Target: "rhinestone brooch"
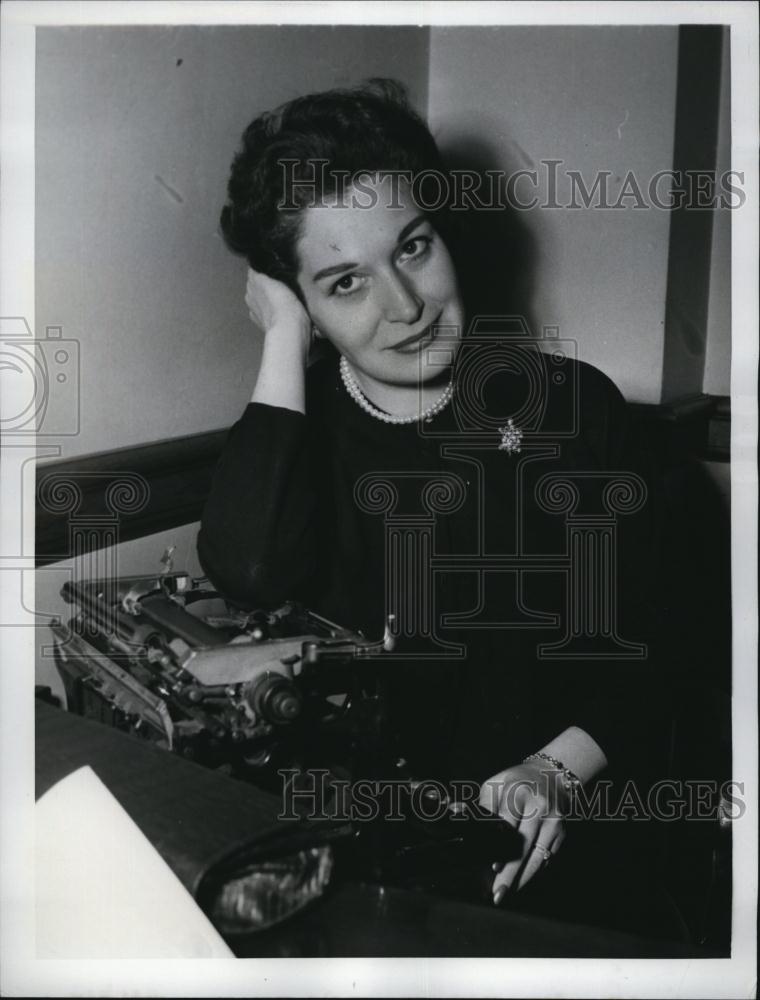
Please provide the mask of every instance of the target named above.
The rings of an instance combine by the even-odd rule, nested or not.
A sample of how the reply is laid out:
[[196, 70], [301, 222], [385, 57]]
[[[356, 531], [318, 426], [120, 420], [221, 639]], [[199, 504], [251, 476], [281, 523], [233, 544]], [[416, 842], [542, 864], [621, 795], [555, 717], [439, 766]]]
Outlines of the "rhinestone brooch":
[[515, 426], [512, 418], [510, 418], [505, 426], [498, 428], [498, 432], [502, 435], [498, 450], [506, 451], [509, 455], [521, 452], [521, 444], [523, 436], [523, 432], [519, 427]]

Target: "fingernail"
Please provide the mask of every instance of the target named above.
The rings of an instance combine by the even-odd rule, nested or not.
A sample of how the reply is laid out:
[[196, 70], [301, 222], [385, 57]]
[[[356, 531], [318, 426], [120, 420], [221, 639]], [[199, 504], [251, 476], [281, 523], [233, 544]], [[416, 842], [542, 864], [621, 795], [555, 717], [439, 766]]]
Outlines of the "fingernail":
[[501, 885], [496, 891], [494, 895], [494, 905], [498, 906], [506, 894], [506, 886]]
[[503, 862], [493, 862], [491, 866], [491, 870], [495, 872], [499, 872], [503, 866]]

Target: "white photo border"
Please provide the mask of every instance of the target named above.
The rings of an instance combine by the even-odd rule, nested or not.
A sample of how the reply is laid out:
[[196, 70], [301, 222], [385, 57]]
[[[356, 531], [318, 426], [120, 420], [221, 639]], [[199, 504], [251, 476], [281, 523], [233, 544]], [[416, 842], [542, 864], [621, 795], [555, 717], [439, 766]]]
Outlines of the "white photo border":
[[[409, 959], [352, 959], [87, 962], [35, 960], [32, 887], [33, 815], [33, 628], [3, 629], [0, 680], [2, 783], [0, 882], [0, 989], [4, 995], [205, 996], [355, 995], [428, 996], [748, 997], [756, 995], [757, 831], [757, 552], [758, 174], [758, 27], [756, 6], [740, 3], [579, 3], [377, 2], [353, 3], [45, 2], [6, 1], [2, 6], [0, 121], [2, 132], [2, 208], [0, 316], [24, 316], [34, 324], [34, 207], [35, 31], [37, 26], [100, 24], [386, 24], [463, 25], [486, 24], [648, 24], [719, 23], [731, 26], [732, 166], [744, 171], [745, 204], [732, 215], [732, 413], [731, 474], [733, 641], [733, 759], [745, 784], [746, 815], [734, 827], [734, 862], [732, 958], [719, 960]], [[34, 552], [33, 537], [18, 539], [18, 526], [1, 521], [0, 560], [10, 552]], [[0, 496], [3, 511], [20, 484], [2, 481]], [[12, 412], [10, 392], [2, 405]]]

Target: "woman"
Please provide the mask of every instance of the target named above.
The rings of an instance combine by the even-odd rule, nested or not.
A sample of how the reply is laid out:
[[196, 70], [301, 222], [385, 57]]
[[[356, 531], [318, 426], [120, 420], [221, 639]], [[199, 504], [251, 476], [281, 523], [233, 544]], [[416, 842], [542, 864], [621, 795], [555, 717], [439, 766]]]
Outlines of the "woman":
[[[437, 478], [457, 496], [436, 509], [433, 550], [441, 562], [434, 575], [435, 642], [401, 671], [389, 662], [392, 712], [401, 745], [423, 776], [479, 780], [482, 804], [503, 817], [519, 834], [519, 854], [495, 864], [492, 891], [495, 903], [523, 888], [561, 852], [572, 795], [592, 784], [610, 765], [624, 773], [641, 754], [635, 734], [643, 729], [634, 707], [643, 688], [623, 662], [555, 660], [536, 653], [543, 641], [557, 642], [562, 575], [537, 571], [529, 578], [508, 565], [508, 554], [527, 553], [537, 566], [565, 553], [565, 519], [537, 498], [550, 475], [627, 470], [625, 404], [610, 380], [588, 365], [565, 363], [561, 380], [540, 362], [531, 406], [524, 407], [525, 377], [503, 337], [484, 340], [493, 364], [483, 369], [483, 338], [466, 329], [475, 310], [466, 308], [458, 276], [476, 248], [458, 244], [451, 215], [415, 180], [445, 173], [435, 142], [397, 83], [374, 80], [360, 88], [303, 97], [251, 123], [232, 168], [222, 226], [228, 245], [250, 262], [246, 302], [265, 343], [250, 405], [230, 434], [202, 520], [199, 554], [210, 579], [232, 600], [246, 606], [273, 605], [289, 597], [371, 637], [381, 632], [388, 605], [407, 608], [421, 582], [388, 584], [388, 518], [372, 506], [372, 483], [384, 484], [396, 500], [395, 512], [412, 518], [431, 513], [419, 504], [427, 483]], [[650, 614], [622, 595], [624, 630]], [[625, 565], [632, 595], [648, 594]], [[321, 360], [309, 366], [313, 342], [327, 347]], [[447, 657], [458, 640], [466, 658]], [[473, 342], [477, 365], [464, 363]], [[522, 407], [523, 421], [508, 419]]]

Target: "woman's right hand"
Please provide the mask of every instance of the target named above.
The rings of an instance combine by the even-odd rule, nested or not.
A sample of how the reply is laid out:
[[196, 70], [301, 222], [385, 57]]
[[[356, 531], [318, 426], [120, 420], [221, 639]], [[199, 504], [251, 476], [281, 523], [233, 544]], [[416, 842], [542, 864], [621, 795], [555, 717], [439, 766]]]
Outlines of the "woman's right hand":
[[312, 322], [306, 310], [296, 295], [283, 283], [249, 268], [246, 287], [245, 299], [253, 323], [264, 332], [264, 340], [258, 374], [251, 401], [286, 408], [305, 414], [305, 375], [312, 339]]
[[248, 271], [245, 298], [251, 320], [265, 335], [277, 330], [277, 336], [287, 336], [288, 332], [299, 337], [303, 347], [308, 351], [312, 336], [312, 325], [309, 315], [298, 297], [282, 282], [254, 270], [249, 267]]

